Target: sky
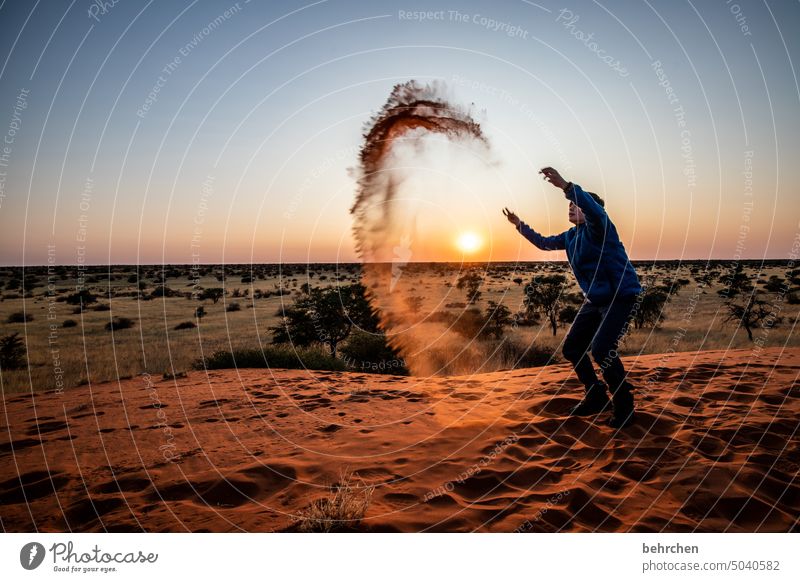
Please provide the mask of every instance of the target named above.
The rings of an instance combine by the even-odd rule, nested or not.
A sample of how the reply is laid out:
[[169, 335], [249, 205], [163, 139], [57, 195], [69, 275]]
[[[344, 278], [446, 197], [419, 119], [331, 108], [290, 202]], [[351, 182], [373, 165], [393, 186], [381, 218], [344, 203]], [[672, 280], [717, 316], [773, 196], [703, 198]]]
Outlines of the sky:
[[301, 262], [356, 261], [349, 210], [356, 190], [355, 172], [365, 127], [395, 85], [410, 80], [441, 83], [448, 99], [472, 108], [492, 147], [484, 157], [454, 143], [440, 156], [420, 164], [405, 187], [418, 201], [422, 242], [411, 260], [527, 261], [565, 259], [564, 251], [542, 252], [517, 235], [500, 210], [508, 206], [539, 232], [551, 235], [570, 228], [565, 197], [536, 174], [543, 165], [558, 168], [565, 178], [601, 195], [630, 257], [635, 260], [789, 258], [800, 235], [800, 94], [795, 66], [800, 64], [800, 5], [796, 2], [653, 2], [405, 1], [232, 2], [3, 1], [0, 10], [0, 265]]

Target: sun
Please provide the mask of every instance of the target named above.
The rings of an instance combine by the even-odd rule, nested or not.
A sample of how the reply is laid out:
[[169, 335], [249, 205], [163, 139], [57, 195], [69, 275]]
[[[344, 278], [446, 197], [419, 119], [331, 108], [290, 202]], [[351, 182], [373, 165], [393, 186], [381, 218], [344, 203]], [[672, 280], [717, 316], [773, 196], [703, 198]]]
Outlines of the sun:
[[473, 253], [478, 250], [479, 250], [482, 245], [482, 240], [476, 233], [469, 231], [460, 233], [456, 241], [456, 245], [463, 253], [468, 254]]

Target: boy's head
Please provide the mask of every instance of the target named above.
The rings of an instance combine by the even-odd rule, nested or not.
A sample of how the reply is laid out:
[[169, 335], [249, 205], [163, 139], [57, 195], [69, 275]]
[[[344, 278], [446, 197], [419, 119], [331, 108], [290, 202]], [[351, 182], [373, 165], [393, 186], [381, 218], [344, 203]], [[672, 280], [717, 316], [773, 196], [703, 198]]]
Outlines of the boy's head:
[[[569, 212], [568, 217], [570, 222], [576, 225], [581, 224], [585, 222], [585, 217], [583, 211], [572, 202], [570, 202], [569, 207]], [[586, 192], [602, 207], [604, 207], [604, 201], [601, 197], [596, 194], [592, 192]]]

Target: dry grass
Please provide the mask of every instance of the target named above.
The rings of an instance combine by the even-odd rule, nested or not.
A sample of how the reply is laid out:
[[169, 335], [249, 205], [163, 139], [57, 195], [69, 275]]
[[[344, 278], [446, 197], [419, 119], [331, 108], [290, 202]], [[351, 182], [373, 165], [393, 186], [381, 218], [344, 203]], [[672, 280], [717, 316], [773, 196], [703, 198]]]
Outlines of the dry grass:
[[[276, 296], [260, 299], [227, 297], [215, 304], [210, 301], [202, 302], [207, 313], [195, 329], [174, 330], [179, 323], [196, 320], [194, 314], [200, 302], [178, 297], [161, 297], [146, 301], [123, 295], [135, 291], [136, 285], [118, 281], [89, 285], [90, 291], [102, 297], [101, 303], [110, 307], [107, 312], [90, 308], [74, 314], [75, 307], [62, 302], [51, 303], [44, 287], [35, 287], [32, 297], [6, 298], [12, 294], [6, 290], [4, 300], [0, 301], [0, 321], [4, 322], [11, 313], [24, 310], [35, 315], [34, 320], [26, 323], [0, 323], [0, 336], [19, 331], [27, 346], [28, 369], [2, 371], [2, 390], [7, 393], [55, 389], [60, 379], [66, 389], [87, 384], [135, 376], [144, 372], [157, 375], [187, 372], [196, 360], [217, 350], [259, 347], [259, 338], [267, 344], [272, 339], [266, 329], [277, 322], [276, 312], [281, 308], [281, 298]], [[104, 328], [112, 319], [122, 317], [135, 321], [135, 325], [128, 329], [109, 331]], [[186, 292], [187, 278], [176, 278], [167, 280], [168, 287]], [[277, 279], [254, 282], [253, 288], [273, 289]], [[74, 291], [75, 280], [64, 280], [56, 288]], [[241, 311], [228, 312], [225, 305], [236, 300], [242, 305]], [[215, 278], [200, 280], [203, 287], [222, 286]], [[78, 324], [73, 327], [62, 327], [63, 321], [72, 319]], [[291, 304], [291, 296], [286, 296], [283, 301]], [[229, 287], [248, 287], [238, 283]]]
[[[195, 329], [174, 330], [180, 322], [197, 321], [193, 315], [200, 302], [179, 297], [161, 297], [143, 302], [132, 295], [138, 286], [129, 282], [120, 266], [120, 275], [88, 285], [90, 290], [103, 298], [99, 302], [110, 307], [108, 311], [90, 309], [74, 314], [74, 307], [63, 302], [49, 303], [44, 277], [39, 277], [41, 283], [25, 298], [6, 288], [7, 279], [0, 278], [0, 337], [17, 331], [27, 344], [28, 369], [2, 371], [0, 378], [3, 393], [54, 389], [59, 379], [65, 388], [135, 376], [142, 373], [175, 375], [191, 369], [192, 363], [221, 349], [252, 349], [271, 342], [270, 326], [275, 325], [281, 304], [291, 304], [293, 295], [255, 299], [231, 296], [233, 288], [249, 289], [251, 297], [255, 289], [272, 290], [281, 282], [274, 276], [248, 284], [228, 284], [229, 295], [215, 304], [208, 300], [202, 302], [207, 313]], [[690, 313], [690, 301], [697, 286], [685, 266], [680, 275], [692, 281], [666, 306], [666, 320], [660, 329], [634, 330], [620, 352], [624, 355], [719, 349], [753, 348], [744, 331], [724, 322], [725, 308], [717, 292], [719, 283], [699, 294]], [[563, 263], [518, 265], [515, 273], [505, 265], [491, 265], [482, 288], [483, 296], [477, 307], [484, 309], [489, 299], [506, 305], [513, 313], [522, 305], [523, 287], [512, 282], [518, 276], [527, 281], [536, 272], [564, 272], [568, 267]], [[457, 279], [457, 270], [437, 267], [415, 271], [414, 293], [425, 298], [420, 316], [447, 309], [444, 305], [466, 301], [464, 292], [446, 284]], [[560, 357], [560, 348], [568, 326], [560, 326], [555, 337], [545, 324], [506, 330], [508, 338], [516, 345], [535, 345]], [[783, 302], [780, 314], [785, 320], [777, 327], [754, 332], [764, 347], [800, 345], [793, 329], [799, 306]], [[517, 353], [487, 350], [492, 356], [482, 371], [508, 366]], [[334, 268], [312, 265], [308, 268], [317, 272], [311, 285], [332, 284]], [[133, 328], [106, 332], [105, 325], [114, 318], [127, 317], [136, 322]], [[165, 284], [177, 291], [188, 291], [188, 266], [183, 276], [168, 278]], [[56, 282], [57, 291], [74, 292], [76, 280], [67, 278]], [[307, 278], [298, 274], [297, 280], [282, 281], [295, 294]], [[8, 323], [10, 315], [21, 312], [34, 315], [33, 320]], [[660, 277], [675, 274], [667, 264], [647, 271]], [[780, 266], [762, 269], [762, 278], [786, 273]], [[224, 285], [211, 276], [199, 281], [202, 287], [218, 287]], [[226, 305], [234, 301], [240, 302], [241, 311], [226, 311]], [[68, 319], [78, 323], [72, 327], [62, 327]], [[745, 271], [752, 274], [756, 267], [747, 264]], [[462, 309], [452, 308], [450, 312], [458, 314]], [[327, 272], [324, 282], [319, 277]]]
[[339, 482], [331, 486], [330, 496], [315, 500], [295, 517], [299, 531], [304, 532], [317, 532], [350, 531], [355, 530], [365, 515], [370, 503], [374, 490], [374, 486], [368, 485], [344, 468], [340, 474]]

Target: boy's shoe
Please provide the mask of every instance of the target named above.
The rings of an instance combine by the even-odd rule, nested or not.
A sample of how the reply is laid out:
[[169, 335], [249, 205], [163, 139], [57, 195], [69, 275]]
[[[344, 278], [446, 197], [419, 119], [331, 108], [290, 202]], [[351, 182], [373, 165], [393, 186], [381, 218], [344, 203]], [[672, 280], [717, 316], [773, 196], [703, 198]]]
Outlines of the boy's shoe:
[[606, 409], [610, 401], [606, 391], [606, 387], [601, 381], [586, 390], [586, 394], [580, 403], [573, 408], [570, 412], [570, 416], [587, 416], [599, 413]]
[[627, 427], [635, 422], [634, 401], [633, 396], [629, 390], [625, 388], [620, 388], [613, 396], [613, 410], [611, 418], [607, 422], [608, 426], [615, 429], [619, 429]]

